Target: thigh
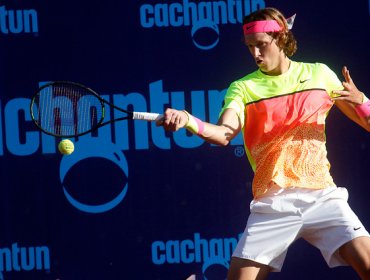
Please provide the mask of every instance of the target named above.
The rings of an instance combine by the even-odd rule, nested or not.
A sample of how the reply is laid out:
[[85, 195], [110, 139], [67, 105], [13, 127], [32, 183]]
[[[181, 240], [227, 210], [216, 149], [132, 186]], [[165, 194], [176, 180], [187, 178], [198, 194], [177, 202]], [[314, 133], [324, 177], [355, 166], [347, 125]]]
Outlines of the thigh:
[[354, 239], [341, 246], [339, 250], [340, 255], [348, 264], [352, 266], [362, 279], [370, 279], [370, 237], [361, 236]]
[[329, 267], [334, 267], [340, 265], [345, 265], [348, 263], [341, 256], [338, 249], [344, 244], [350, 243], [360, 237], [369, 237], [369, 234], [357, 216], [353, 211], [345, 199], [339, 198], [335, 199], [330, 199], [317, 204], [304, 214], [304, 222], [305, 224], [302, 231], [302, 237], [317, 248], [319, 248]]
[[280, 271], [283, 265], [286, 254], [289, 246], [297, 237], [302, 225], [302, 222], [299, 216], [282, 213], [258, 213], [252, 212], [249, 217], [246, 227], [234, 251], [233, 256], [238, 258], [245, 259], [267, 265], [271, 267], [272, 271]]
[[271, 269], [269, 266], [259, 263], [255, 262], [251, 260], [244, 259], [233, 257], [231, 260], [230, 267], [227, 279], [230, 280], [262, 280], [267, 279], [269, 273]]

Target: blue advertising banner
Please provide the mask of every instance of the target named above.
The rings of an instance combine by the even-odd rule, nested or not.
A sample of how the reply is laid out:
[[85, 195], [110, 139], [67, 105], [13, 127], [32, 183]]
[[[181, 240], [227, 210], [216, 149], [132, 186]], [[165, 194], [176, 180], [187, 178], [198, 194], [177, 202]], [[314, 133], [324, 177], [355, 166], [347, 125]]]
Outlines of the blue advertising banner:
[[[225, 279], [232, 253], [246, 224], [252, 195], [251, 188], [253, 173], [246, 156], [241, 134], [226, 147], [213, 146], [183, 129], [173, 133], [166, 132], [154, 123], [138, 121], [121, 121], [100, 128], [97, 132], [72, 139], [76, 148], [70, 156], [60, 154], [57, 147], [60, 139], [41, 133], [30, 119], [30, 100], [40, 86], [49, 81], [67, 80], [84, 84], [101, 94], [103, 98], [118, 106], [138, 111], [162, 112], [169, 107], [187, 110], [203, 120], [216, 124], [226, 91], [231, 82], [257, 68], [242, 40], [242, 18], [253, 11], [266, 7], [276, 7], [287, 16], [297, 14], [293, 32], [298, 42], [298, 50], [292, 60], [325, 63], [342, 79], [341, 68], [346, 64], [358, 88], [370, 95], [370, 82], [368, 78], [370, 5], [369, 0], [345, 1], [214, 0], [74, 1], [5, 0], [0, 2], [0, 219], [0, 279], [39, 280], [149, 279], [168, 280], [186, 279], [192, 275], [197, 279]], [[366, 227], [370, 228], [370, 209], [368, 205], [370, 186], [367, 176], [370, 170], [370, 134], [348, 119], [334, 107], [327, 119], [327, 145], [332, 174], [337, 185], [349, 189], [349, 203]], [[302, 240], [297, 240], [289, 250], [282, 272], [271, 274], [270, 279], [358, 279], [350, 267], [329, 268], [318, 250]]]

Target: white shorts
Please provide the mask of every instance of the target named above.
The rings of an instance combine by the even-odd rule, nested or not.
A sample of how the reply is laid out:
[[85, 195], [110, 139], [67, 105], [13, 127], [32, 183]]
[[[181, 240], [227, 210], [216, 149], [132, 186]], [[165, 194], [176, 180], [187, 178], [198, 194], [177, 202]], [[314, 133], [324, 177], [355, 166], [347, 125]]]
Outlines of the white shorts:
[[284, 189], [273, 187], [267, 196], [252, 201], [250, 208], [251, 213], [248, 220], [246, 228], [232, 256], [247, 259], [271, 266], [272, 271], [281, 271], [288, 248], [296, 239], [303, 238], [320, 250], [329, 267], [333, 267], [347, 264], [339, 255], [338, 250], [342, 245], [357, 237], [370, 235], [347, 203], [348, 193], [346, 189], [334, 187], [321, 190], [317, 190], [294, 188]]

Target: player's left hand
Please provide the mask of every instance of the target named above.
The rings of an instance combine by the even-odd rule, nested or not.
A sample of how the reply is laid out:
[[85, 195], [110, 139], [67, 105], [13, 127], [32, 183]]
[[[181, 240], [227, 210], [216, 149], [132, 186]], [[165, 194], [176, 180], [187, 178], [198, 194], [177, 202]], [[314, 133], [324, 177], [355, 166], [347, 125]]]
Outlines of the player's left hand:
[[363, 93], [359, 90], [358, 90], [351, 77], [349, 71], [345, 65], [342, 69], [342, 73], [345, 79], [346, 80], [342, 82], [344, 89], [342, 90], [336, 90], [332, 92], [337, 96], [333, 98], [336, 100], [342, 100], [355, 104], [355, 105], [362, 104], [363, 100]]

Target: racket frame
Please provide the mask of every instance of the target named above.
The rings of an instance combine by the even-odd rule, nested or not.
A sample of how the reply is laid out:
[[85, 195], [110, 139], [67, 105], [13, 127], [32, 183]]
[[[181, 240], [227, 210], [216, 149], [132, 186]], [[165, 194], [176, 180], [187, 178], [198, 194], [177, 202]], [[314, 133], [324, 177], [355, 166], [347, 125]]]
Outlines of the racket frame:
[[[31, 99], [30, 108], [31, 119], [35, 124], [38, 128], [40, 130], [44, 133], [53, 136], [63, 138], [73, 138], [81, 136], [92, 132], [101, 127], [114, 122], [129, 119], [133, 119], [134, 112], [128, 111], [119, 107], [108, 101], [104, 99], [96, 92], [90, 88], [82, 84], [70, 81], [52, 81], [54, 82], [49, 82], [41, 86]], [[89, 130], [79, 133], [67, 135], [56, 134], [46, 130], [42, 127], [39, 121], [35, 117], [34, 110], [34, 106], [36, 106], [35, 101], [37, 97], [41, 94], [42, 90], [48, 87], [52, 87], [54, 85], [70, 85], [82, 88], [86, 90], [96, 97], [99, 100], [102, 107], [102, 115], [100, 119], [97, 124], [92, 127]], [[105, 108], [105, 104], [106, 104], [115, 109], [122, 112], [127, 114], [127, 116], [114, 119], [103, 123], [105, 116], [106, 111]]]

